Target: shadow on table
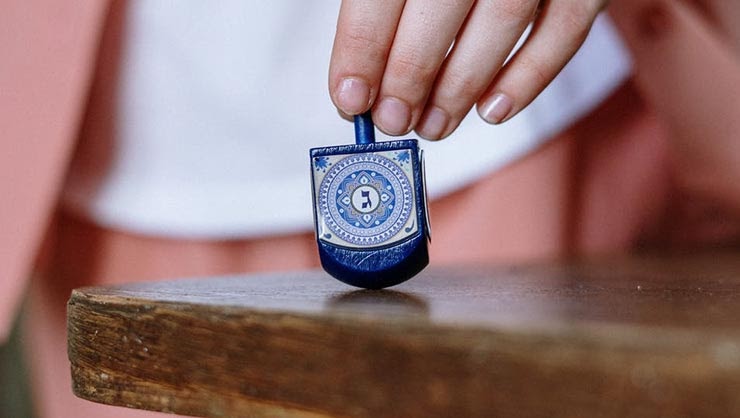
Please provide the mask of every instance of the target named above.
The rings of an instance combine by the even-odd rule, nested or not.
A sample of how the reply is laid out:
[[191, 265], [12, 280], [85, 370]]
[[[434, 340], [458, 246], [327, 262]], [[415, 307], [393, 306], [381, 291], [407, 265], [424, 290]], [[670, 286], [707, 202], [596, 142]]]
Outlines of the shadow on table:
[[417, 316], [421, 318], [427, 318], [429, 315], [429, 307], [427, 301], [421, 296], [409, 293], [386, 289], [380, 290], [372, 290], [362, 289], [341, 293], [329, 299], [327, 303], [327, 308], [332, 310], [365, 315], [380, 316]]

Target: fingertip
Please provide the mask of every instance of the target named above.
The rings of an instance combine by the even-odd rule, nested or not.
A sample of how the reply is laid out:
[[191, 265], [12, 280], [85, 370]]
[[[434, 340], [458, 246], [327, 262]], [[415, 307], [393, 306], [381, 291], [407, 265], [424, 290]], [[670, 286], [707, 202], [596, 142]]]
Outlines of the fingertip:
[[450, 121], [450, 116], [444, 109], [435, 106], [425, 111], [416, 127], [416, 133], [424, 139], [433, 141], [442, 139], [446, 136], [445, 134], [449, 135], [448, 128]]
[[506, 94], [502, 93], [496, 93], [477, 105], [477, 111], [480, 117], [489, 124], [500, 124], [508, 120], [513, 116], [514, 102], [512, 98]]
[[368, 82], [359, 77], [350, 77], [342, 77], [337, 84], [333, 96], [333, 100], [338, 110], [346, 115], [355, 115], [360, 114], [368, 110], [371, 104], [371, 90]]
[[412, 114], [410, 106], [402, 100], [392, 97], [384, 97], [377, 105], [373, 111], [373, 118], [378, 128], [386, 134], [394, 136], [403, 135], [411, 131]]
[[354, 120], [353, 115], [351, 115], [344, 113], [341, 109], [337, 108], [336, 107], [337, 114], [343, 119], [349, 122], [353, 122]]

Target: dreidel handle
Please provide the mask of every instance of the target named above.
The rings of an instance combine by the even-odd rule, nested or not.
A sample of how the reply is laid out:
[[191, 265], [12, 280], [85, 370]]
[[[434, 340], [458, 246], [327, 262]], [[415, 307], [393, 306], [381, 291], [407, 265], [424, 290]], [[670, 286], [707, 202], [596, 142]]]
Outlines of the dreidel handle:
[[362, 114], [354, 116], [354, 120], [355, 138], [356, 144], [370, 144], [375, 142], [375, 133], [374, 124], [372, 120], [371, 112], [368, 111]]

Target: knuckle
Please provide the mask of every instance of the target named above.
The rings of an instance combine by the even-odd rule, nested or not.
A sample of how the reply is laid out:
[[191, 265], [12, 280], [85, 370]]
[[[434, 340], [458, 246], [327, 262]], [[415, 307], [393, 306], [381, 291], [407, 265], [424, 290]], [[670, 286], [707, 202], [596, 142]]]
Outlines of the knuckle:
[[503, 17], [512, 18], [521, 21], [531, 21], [536, 11], [536, 6], [537, 2], [518, 0], [502, 0], [496, 4], [499, 13], [505, 16]]
[[352, 48], [363, 49], [370, 47], [378, 47], [380, 44], [379, 40], [370, 32], [354, 30], [348, 30], [342, 34], [344, 39], [345, 46]]
[[389, 76], [399, 80], [408, 80], [411, 84], [430, 83], [434, 80], [437, 69], [434, 65], [411, 56], [401, 56], [393, 59], [388, 64], [387, 72]]
[[440, 3], [449, 7], [453, 8], [470, 7], [473, 2], [470, 0], [445, 0], [440, 2]]
[[464, 7], [468, 7], [472, 4], [471, 0], [438, 0], [436, 4], [437, 8], [443, 10], [451, 10], [458, 9]]
[[458, 100], [462, 98], [469, 98], [476, 99], [481, 93], [481, 87], [478, 81], [470, 77], [464, 77], [451, 77], [448, 83], [447, 89], [449, 90], [451, 97], [458, 98]]
[[387, 53], [385, 44], [376, 31], [371, 28], [366, 28], [360, 25], [344, 26], [338, 30], [337, 35], [338, 44], [339, 48], [350, 53], [362, 54], [362, 56], [372, 59], [384, 58]]
[[549, 75], [550, 73], [549, 69], [539, 61], [534, 59], [528, 55], [519, 55], [517, 64], [523, 73], [534, 81], [533, 85], [545, 87], [550, 82], [553, 77]]
[[451, 75], [444, 78], [440, 83], [435, 90], [435, 97], [436, 101], [441, 102], [449, 109], [452, 114], [457, 115], [461, 113], [466, 113], [472, 105], [480, 96], [483, 92], [483, 87], [479, 81], [473, 77], [460, 75]]
[[560, 10], [559, 15], [563, 29], [572, 34], [570, 38], [579, 43], [586, 38], [590, 30], [592, 24], [599, 12], [600, 6], [596, 3], [588, 1], [582, 1], [576, 0], [565, 2]]

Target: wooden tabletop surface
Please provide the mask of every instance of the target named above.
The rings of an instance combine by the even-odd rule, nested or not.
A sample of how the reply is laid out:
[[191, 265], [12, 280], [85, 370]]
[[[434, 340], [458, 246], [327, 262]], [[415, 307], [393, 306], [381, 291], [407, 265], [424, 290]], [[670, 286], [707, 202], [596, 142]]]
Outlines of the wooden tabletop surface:
[[197, 416], [282, 417], [711, 417], [740, 416], [740, 251], [709, 254], [641, 257], [563, 264], [519, 266], [472, 266], [429, 268], [411, 281], [385, 291], [354, 290], [319, 271], [181, 280], [103, 288], [85, 288], [74, 291], [68, 305], [68, 339], [74, 391], [78, 396], [95, 402]]

